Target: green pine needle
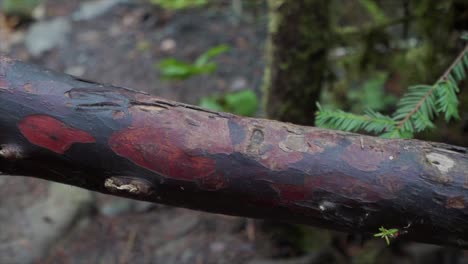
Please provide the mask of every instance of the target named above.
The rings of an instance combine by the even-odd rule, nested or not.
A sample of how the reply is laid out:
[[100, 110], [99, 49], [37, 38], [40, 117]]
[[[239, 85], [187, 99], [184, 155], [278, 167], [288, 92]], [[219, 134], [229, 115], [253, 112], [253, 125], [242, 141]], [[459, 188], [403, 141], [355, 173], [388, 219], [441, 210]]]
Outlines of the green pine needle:
[[345, 112], [340, 110], [333, 111], [329, 110], [324, 110], [320, 108], [316, 115], [316, 125], [320, 127], [324, 127], [337, 130], [348, 131], [354, 132], [362, 130], [369, 132], [376, 133], [381, 133], [389, 130], [393, 130], [397, 123], [391, 118], [380, 113], [370, 110], [367, 111], [365, 115], [358, 115], [350, 113]]
[[358, 115], [338, 110], [333, 111], [327, 110], [323, 110], [319, 105], [319, 110], [316, 114], [316, 126], [352, 132], [364, 131], [380, 135], [385, 138], [412, 138], [415, 133], [435, 127], [433, 121], [439, 114], [443, 113], [444, 117], [447, 122], [453, 119], [461, 119], [458, 110], [459, 103], [457, 95], [460, 90], [457, 84], [467, 78], [468, 62], [468, 44], [442, 76], [434, 85], [418, 85], [410, 87], [407, 92], [400, 100], [397, 105], [397, 109], [391, 117], [382, 114], [371, 110], [366, 111], [365, 115]]

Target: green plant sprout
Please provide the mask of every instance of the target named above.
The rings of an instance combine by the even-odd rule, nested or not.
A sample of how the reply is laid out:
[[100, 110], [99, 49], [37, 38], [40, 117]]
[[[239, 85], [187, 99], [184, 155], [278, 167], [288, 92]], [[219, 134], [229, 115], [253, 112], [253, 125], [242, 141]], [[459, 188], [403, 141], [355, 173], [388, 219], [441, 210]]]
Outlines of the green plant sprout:
[[151, 3], [158, 5], [165, 9], [172, 10], [177, 10], [191, 8], [199, 7], [207, 4], [209, 0], [150, 0]]
[[211, 60], [219, 55], [228, 51], [230, 46], [224, 45], [219, 45], [209, 49], [197, 58], [194, 63], [187, 62], [178, 60], [174, 58], [168, 58], [163, 60], [157, 65], [156, 65], [159, 69], [163, 78], [167, 79], [176, 80], [184, 80], [196, 75], [207, 74], [213, 73], [217, 68], [217, 64]]
[[31, 16], [33, 11], [42, 1], [43, 0], [3, 0], [3, 4], [0, 0], [0, 11], [2, 11], [6, 14], [17, 15], [27, 16]]
[[253, 90], [247, 89], [240, 91], [232, 92], [225, 94], [221, 96], [213, 96], [205, 97], [201, 98], [199, 105], [204, 108], [216, 111], [230, 112], [231, 113], [244, 116], [253, 116], [256, 114], [258, 107], [258, 99], [256, 95]]
[[387, 229], [382, 226], [382, 227], [379, 228], [380, 233], [378, 233], [374, 234], [374, 237], [384, 238], [388, 246], [389, 244], [390, 246], [390, 239], [394, 239], [394, 238], [398, 237], [399, 231], [397, 228]]
[[384, 138], [412, 138], [414, 134], [435, 126], [433, 121], [439, 114], [443, 114], [447, 122], [453, 119], [459, 119], [458, 107], [459, 103], [457, 96], [460, 90], [457, 84], [466, 79], [468, 67], [468, 44], [440, 78], [432, 85], [418, 85], [409, 87], [408, 91], [398, 102], [396, 111], [391, 116], [385, 115], [370, 109], [366, 111], [364, 115], [359, 115], [345, 112], [341, 110], [327, 110], [323, 108], [318, 103], [318, 111], [316, 114], [316, 126], [327, 128], [354, 132], [363, 130], [367, 132], [379, 135]]

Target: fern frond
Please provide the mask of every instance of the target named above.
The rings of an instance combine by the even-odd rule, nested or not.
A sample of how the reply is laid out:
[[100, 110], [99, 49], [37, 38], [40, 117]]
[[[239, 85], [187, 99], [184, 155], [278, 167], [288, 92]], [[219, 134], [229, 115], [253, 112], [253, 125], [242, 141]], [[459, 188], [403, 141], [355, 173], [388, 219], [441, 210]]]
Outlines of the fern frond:
[[316, 125], [321, 127], [340, 130], [345, 131], [350, 131], [354, 132], [362, 130], [369, 132], [376, 133], [381, 133], [389, 130], [393, 130], [397, 123], [390, 117], [374, 111], [370, 110], [366, 111], [366, 115], [358, 115], [338, 110], [335, 111], [318, 109], [320, 110], [316, 114]]

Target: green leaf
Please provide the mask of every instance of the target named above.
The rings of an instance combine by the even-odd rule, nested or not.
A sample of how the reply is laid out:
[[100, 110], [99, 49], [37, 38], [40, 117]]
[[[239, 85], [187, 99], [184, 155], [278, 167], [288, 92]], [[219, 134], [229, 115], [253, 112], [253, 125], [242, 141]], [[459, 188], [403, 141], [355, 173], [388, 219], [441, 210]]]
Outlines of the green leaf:
[[160, 70], [163, 77], [167, 79], [186, 79], [197, 73], [197, 69], [192, 65], [188, 63], [171, 58], [170, 58], [162, 60], [159, 64], [158, 67]]
[[227, 111], [238, 115], [247, 116], [254, 116], [257, 111], [258, 107], [258, 102], [257, 95], [251, 90], [242, 90], [244, 91], [235, 92], [225, 95], [226, 109]]
[[385, 24], [388, 19], [385, 13], [378, 5], [376, 1], [370, 0], [360, 0], [359, 2], [367, 11], [372, 17], [375, 23], [380, 24]]
[[228, 93], [222, 96], [218, 96], [204, 97], [200, 100], [199, 106], [212, 110], [217, 111], [229, 112], [235, 114], [245, 116], [253, 116], [256, 114], [258, 107], [258, 99], [256, 94], [251, 90], [245, 90], [241, 91]]
[[224, 110], [223, 106], [219, 103], [219, 99], [215, 97], [203, 97], [200, 102], [199, 105], [199, 106], [210, 110], [217, 111], [224, 111]]
[[195, 65], [198, 66], [203, 66], [207, 64], [211, 59], [221, 54], [226, 52], [230, 50], [229, 46], [222, 44], [224, 45], [219, 45], [211, 48], [200, 56], [199, 57], [195, 62]]
[[151, 3], [159, 5], [165, 9], [174, 10], [184, 9], [197, 7], [202, 6], [207, 4], [209, 2], [206, 0], [149, 0], [151, 1]]
[[219, 45], [209, 50], [203, 54], [198, 58], [194, 64], [182, 61], [172, 58], [168, 58], [161, 61], [157, 66], [159, 69], [163, 78], [167, 79], [178, 80], [184, 80], [196, 75], [207, 74], [213, 73], [217, 67], [216, 63], [209, 61], [214, 57], [228, 50], [230, 48], [225, 45]]

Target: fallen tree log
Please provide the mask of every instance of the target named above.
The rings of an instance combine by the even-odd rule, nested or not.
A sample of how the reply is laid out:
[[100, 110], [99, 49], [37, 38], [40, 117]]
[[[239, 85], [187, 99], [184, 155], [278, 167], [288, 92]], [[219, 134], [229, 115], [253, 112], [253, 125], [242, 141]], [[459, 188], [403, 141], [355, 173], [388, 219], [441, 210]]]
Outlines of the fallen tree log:
[[165, 100], [129, 89], [97, 84], [3, 57], [0, 62], [0, 170], [2, 174], [37, 177], [114, 195], [217, 213], [279, 220], [319, 226], [337, 230], [370, 234], [378, 232], [379, 227], [398, 228], [405, 239], [468, 248], [468, 156], [466, 148], [416, 140], [391, 140], [296, 125], [268, 120], [248, 118], [205, 110], [194, 106]]

